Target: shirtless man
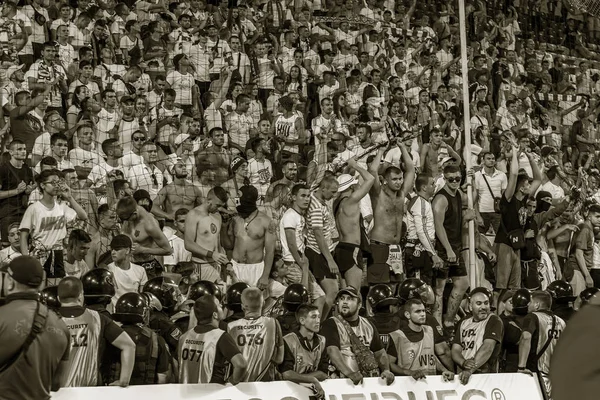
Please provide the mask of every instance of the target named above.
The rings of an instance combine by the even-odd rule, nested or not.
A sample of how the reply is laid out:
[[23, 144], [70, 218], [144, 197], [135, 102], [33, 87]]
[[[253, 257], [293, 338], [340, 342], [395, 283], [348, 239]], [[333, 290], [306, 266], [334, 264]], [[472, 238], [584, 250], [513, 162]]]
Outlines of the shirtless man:
[[180, 208], [192, 209], [202, 203], [202, 194], [200, 188], [186, 180], [188, 176], [187, 169], [183, 161], [179, 160], [172, 168], [173, 182], [163, 187], [158, 193], [153, 202], [152, 212], [155, 216], [169, 220], [174, 220], [174, 212]]
[[447, 145], [443, 140], [443, 134], [439, 129], [435, 128], [430, 132], [430, 143], [426, 144], [423, 144], [420, 155], [421, 171], [429, 174], [436, 179], [442, 174], [439, 165], [440, 157], [439, 153], [441, 149], [446, 148], [449, 156], [457, 160], [460, 166], [461, 161], [461, 157], [456, 153], [452, 147]]
[[222, 283], [221, 274], [221, 265], [227, 265], [229, 261], [221, 245], [220, 235], [222, 223], [222, 219], [219, 210], [224, 208], [227, 204], [228, 198], [227, 192], [222, 188], [218, 186], [210, 190], [204, 203], [190, 211], [187, 215], [185, 224], [184, 243], [186, 249], [192, 253], [192, 261], [195, 266], [195, 274], [199, 275], [199, 279], [214, 282]]
[[359, 204], [362, 198], [366, 196], [376, 180], [368, 171], [358, 165], [354, 157], [347, 161], [348, 165], [359, 173], [363, 181], [358, 187], [358, 182], [351, 174], [342, 174], [337, 178], [339, 185], [338, 191], [339, 197], [334, 203], [333, 208], [339, 233], [339, 242], [334, 251], [334, 259], [345, 279], [347, 286], [352, 286], [358, 290], [361, 288], [362, 274], [361, 264], [362, 258], [361, 244], [365, 245], [367, 241], [367, 235], [363, 227]]
[[265, 198], [267, 202], [272, 200], [272, 194], [275, 187], [279, 184], [284, 184], [291, 190], [293, 186], [297, 183], [297, 178], [298, 168], [296, 163], [290, 160], [284, 162], [282, 169], [283, 174], [282, 178], [274, 182], [272, 182], [267, 191]]
[[258, 191], [254, 186], [248, 185], [240, 188], [241, 194], [240, 203], [236, 208], [238, 213], [227, 225], [227, 234], [223, 237], [224, 247], [233, 249], [232, 266], [230, 273], [235, 274], [235, 278], [252, 286], [257, 286], [262, 290], [268, 287], [270, 273], [273, 261], [276, 243], [277, 227], [273, 220], [257, 209]]
[[[406, 196], [412, 189], [415, 176], [415, 168], [409, 152], [403, 142], [399, 141], [397, 144], [401, 151], [405, 172], [394, 166], [388, 167], [383, 173], [383, 182], [375, 178], [370, 194], [374, 212], [374, 227], [370, 233], [371, 245], [371, 258], [367, 270], [367, 280], [369, 284], [382, 283], [389, 283], [392, 276], [396, 279], [403, 273], [402, 262], [402, 257], [399, 245], [402, 231], [402, 221], [404, 213], [404, 205]], [[369, 172], [374, 176], [376, 176], [385, 148], [380, 148], [370, 166]]]
[[142, 206], [138, 205], [133, 197], [129, 196], [119, 200], [116, 209], [117, 216], [123, 221], [122, 228], [122, 232], [130, 237], [133, 243], [132, 252], [134, 263], [145, 268], [149, 280], [162, 274], [163, 267], [155, 257], [173, 254], [172, 250], [167, 239], [162, 232], [158, 223], [154, 217], [147, 211]]
[[229, 175], [229, 166], [231, 158], [229, 151], [223, 148], [224, 144], [224, 133], [222, 128], [218, 127], [215, 127], [210, 130], [208, 135], [211, 140], [212, 146], [200, 150], [197, 155], [196, 160], [196, 171], [202, 171], [208, 166], [216, 172], [215, 183], [219, 185], [226, 181]]
[[228, 193], [229, 198], [227, 208], [229, 210], [234, 210], [239, 204], [241, 193], [240, 189], [248, 184], [249, 184], [248, 176], [249, 176], [247, 161], [241, 157], [235, 157], [231, 162], [230, 168], [233, 174], [233, 177], [222, 184], [222, 186]]
[[103, 204], [98, 207], [97, 213], [98, 217], [98, 231], [92, 236], [92, 240], [90, 248], [87, 253], [85, 259], [86, 263], [92, 268], [99, 267], [105, 267], [112, 261], [111, 256], [110, 242], [112, 241], [112, 238], [120, 233], [118, 227], [116, 214], [114, 208], [110, 208], [108, 204]]

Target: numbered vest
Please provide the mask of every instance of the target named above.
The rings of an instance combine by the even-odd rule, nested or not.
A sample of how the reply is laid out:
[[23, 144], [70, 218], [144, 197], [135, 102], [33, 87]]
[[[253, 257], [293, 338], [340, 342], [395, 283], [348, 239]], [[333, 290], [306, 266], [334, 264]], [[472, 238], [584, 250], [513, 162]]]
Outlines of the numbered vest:
[[436, 371], [433, 328], [424, 324], [423, 329], [423, 339], [418, 342], [413, 342], [409, 340], [404, 332], [400, 329], [390, 333], [391, 345], [395, 346], [398, 357], [396, 362], [399, 367], [413, 371], [424, 370], [426, 375], [435, 375]]
[[179, 369], [179, 383], [211, 383], [218, 341], [225, 332], [220, 329], [214, 329], [205, 333], [197, 333], [192, 329], [182, 335], [179, 341], [178, 351]]
[[292, 353], [295, 361], [293, 371], [302, 374], [308, 374], [317, 371], [321, 357], [324, 351], [326, 351], [325, 346], [325, 338], [320, 335], [315, 335], [318, 344], [312, 351], [305, 348], [298, 337], [296, 333], [290, 333], [283, 337], [285, 342]]
[[276, 344], [277, 322], [274, 318], [268, 317], [261, 317], [254, 319], [249, 319], [243, 318], [228, 324], [228, 330], [248, 364], [248, 368], [241, 381], [247, 382], [269, 381], [274, 379], [274, 367], [271, 361], [275, 351]]
[[[340, 344], [340, 351], [345, 363], [351, 371], [358, 371], [359, 367], [354, 353], [351, 346], [350, 338], [343, 324], [337, 318], [333, 318], [337, 326]], [[356, 326], [351, 326], [354, 332], [360, 340], [366, 347], [370, 347], [370, 344], [373, 338], [374, 332], [373, 326], [364, 318], [359, 316], [359, 324]], [[345, 377], [342, 373], [338, 371], [334, 376]], [[330, 361], [330, 370], [334, 364]]]
[[98, 386], [99, 374], [98, 368], [99, 364], [98, 356], [101, 327], [100, 315], [96, 311], [85, 309], [80, 316], [72, 318], [62, 317], [63, 320], [67, 326], [71, 336], [68, 374], [65, 387], [79, 387]]
[[564, 321], [559, 316], [554, 316], [556, 319], [556, 324], [553, 331], [553, 315], [548, 312], [532, 312], [537, 318], [539, 323], [538, 332], [538, 343], [536, 353], [537, 355], [542, 350], [549, 337], [552, 338], [544, 353], [540, 355], [537, 363], [537, 367], [540, 372], [544, 374], [548, 374], [550, 369], [550, 360], [556, 345], [566, 325]]
[[466, 359], [474, 358], [476, 353], [483, 343], [484, 334], [488, 322], [492, 314], [484, 320], [475, 322], [471, 316], [461, 322], [459, 331], [460, 337], [460, 343], [462, 347], [462, 354], [465, 360]]

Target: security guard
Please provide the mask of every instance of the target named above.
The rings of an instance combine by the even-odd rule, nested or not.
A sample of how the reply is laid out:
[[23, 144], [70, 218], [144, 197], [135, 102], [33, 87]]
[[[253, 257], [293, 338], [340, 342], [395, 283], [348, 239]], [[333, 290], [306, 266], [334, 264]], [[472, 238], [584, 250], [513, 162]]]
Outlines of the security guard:
[[115, 294], [114, 277], [111, 272], [103, 268], [95, 268], [83, 275], [81, 279], [84, 293], [84, 303], [87, 308], [98, 312], [103, 315], [112, 319], [111, 315], [106, 308]]
[[503, 344], [502, 342], [503, 356], [501, 362], [501, 372], [512, 373], [517, 372], [518, 367], [519, 347], [519, 343], [522, 333], [523, 321], [528, 312], [529, 305], [531, 301], [531, 295], [528, 289], [521, 289], [514, 291], [508, 291], [503, 294], [499, 301], [506, 306], [500, 317], [503, 323], [504, 331]]
[[576, 313], [572, 305], [576, 298], [574, 294], [572, 286], [567, 281], [558, 280], [549, 284], [546, 291], [549, 292], [552, 298], [552, 312], [562, 319], [566, 322]]
[[[130, 385], [161, 384], [167, 383], [167, 377], [170, 355], [165, 340], [148, 327], [150, 309], [147, 295], [133, 292], [122, 295], [117, 301], [113, 318], [122, 323], [121, 328], [129, 335], [136, 345], [135, 354], [135, 362], [130, 381]], [[114, 378], [118, 377], [122, 365], [118, 362], [112, 365], [111, 371]]]
[[288, 286], [284, 292], [282, 304], [284, 309], [284, 314], [277, 317], [281, 327], [283, 336], [296, 331], [301, 327], [296, 317], [296, 312], [300, 306], [300, 305], [309, 303], [309, 291], [301, 284], [296, 283]]
[[244, 290], [250, 286], [244, 282], [237, 282], [232, 285], [227, 289], [225, 301], [226, 306], [228, 310], [233, 312], [222, 321], [228, 324], [231, 322], [244, 318], [244, 313], [242, 309], [241, 295]]
[[149, 327], [156, 332], [159, 336], [163, 337], [169, 347], [170, 352], [174, 354], [177, 348], [178, 341], [181, 336], [182, 332], [179, 327], [172, 322], [170, 318], [180, 299], [180, 294], [178, 286], [170, 277], [159, 276], [151, 279], [144, 285], [143, 292], [150, 293], [156, 297], [160, 303], [160, 307], [151, 307]]
[[398, 330], [402, 319], [398, 313], [399, 305], [399, 299], [395, 297], [392, 288], [386, 284], [377, 284], [372, 286], [367, 296], [367, 307], [371, 308], [373, 316], [368, 318], [375, 326], [378, 330], [383, 347], [387, 351], [389, 344], [389, 333]]
[[530, 313], [524, 318], [522, 332], [519, 344], [519, 358], [518, 371], [527, 373], [538, 372], [541, 376], [541, 381], [545, 384], [546, 393], [551, 397], [551, 388], [549, 376], [550, 370], [550, 360], [560, 336], [565, 329], [566, 325], [565, 321], [556, 315], [551, 311], [552, 299], [550, 294], [546, 291], [534, 291], [531, 297], [531, 301], [528, 308]]
[[56, 312], [61, 306], [60, 302], [58, 298], [58, 286], [50, 286], [43, 289], [40, 293], [40, 301], [44, 304], [50, 309]]

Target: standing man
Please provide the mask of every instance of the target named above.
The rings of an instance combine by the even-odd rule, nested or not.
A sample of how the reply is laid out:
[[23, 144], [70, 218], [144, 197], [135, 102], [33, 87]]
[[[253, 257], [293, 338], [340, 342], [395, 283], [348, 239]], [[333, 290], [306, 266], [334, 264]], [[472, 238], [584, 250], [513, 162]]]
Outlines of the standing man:
[[[245, 375], [249, 364], [238, 348], [230, 334], [219, 328], [219, 324], [223, 318], [224, 313], [220, 303], [215, 296], [207, 294], [195, 300], [193, 311], [197, 321], [197, 325], [182, 335], [179, 341], [177, 356], [179, 364], [179, 383], [216, 383], [221, 384], [230, 383], [235, 385], [241, 381]], [[233, 372], [227, 378], [227, 362], [233, 366]]]
[[149, 280], [163, 272], [163, 268], [154, 256], [162, 256], [172, 254], [172, 250], [167, 239], [162, 232], [158, 223], [155, 218], [142, 207], [138, 205], [133, 197], [129, 196], [119, 200], [116, 209], [117, 214], [123, 222], [122, 228], [122, 232], [129, 236], [133, 242], [132, 250], [133, 260], [135, 263], [145, 268]]
[[505, 173], [496, 169], [496, 162], [495, 155], [490, 152], [486, 152], [480, 155], [483, 166], [482, 170], [475, 173], [474, 180], [475, 190], [477, 191], [478, 209], [480, 215], [483, 221], [483, 226], [478, 227], [482, 234], [486, 234], [491, 226], [496, 234], [500, 224], [500, 215], [497, 208], [504, 192], [509, 184]]
[[225, 208], [228, 200], [227, 192], [219, 186], [217, 186], [210, 190], [205, 202], [188, 213], [186, 218], [184, 240], [185, 248], [192, 253], [192, 261], [195, 265], [195, 272], [201, 280], [207, 280], [213, 282], [222, 282], [221, 275], [221, 266], [225, 265], [230, 261], [222, 249], [220, 236], [222, 221], [220, 210]]
[[453, 165], [446, 165], [443, 172], [446, 184], [434, 197], [432, 202], [436, 237], [435, 250], [444, 263], [435, 273], [435, 285], [436, 303], [433, 315], [442, 323], [442, 311], [443, 293], [448, 277], [452, 278], [453, 286], [448, 303], [446, 316], [443, 322], [444, 328], [452, 330], [454, 326], [454, 320], [464, 295], [469, 285], [465, 261], [461, 254], [463, 223], [475, 218], [474, 212], [465, 212], [463, 218], [463, 206], [461, 194], [459, 190], [462, 175], [460, 169]]
[[427, 318], [426, 307], [420, 298], [414, 298], [408, 300], [404, 306], [404, 316], [408, 321], [407, 325], [403, 325], [397, 330], [390, 333], [391, 344], [388, 348], [388, 355], [390, 359], [390, 367], [392, 372], [399, 375], [412, 376], [415, 380], [424, 379], [428, 375], [435, 375], [441, 370], [444, 381], [453, 381], [454, 373], [446, 368], [438, 359], [438, 355], [445, 352], [445, 339], [434, 329], [426, 323]]
[[157, 195], [153, 202], [152, 213], [160, 218], [164, 218], [171, 221], [174, 220], [174, 215], [177, 210], [181, 208], [191, 209], [198, 206], [202, 203], [202, 194], [200, 188], [192, 184], [188, 179], [188, 171], [183, 161], [179, 158], [171, 169], [173, 177], [173, 182], [166, 185], [159, 190]]
[[24, 163], [27, 159], [27, 151], [25, 143], [19, 140], [13, 140], [7, 147], [10, 157], [9, 162], [0, 164], [0, 228], [2, 243], [8, 243], [8, 226], [15, 222], [20, 221], [25, 212], [28, 202], [28, 197], [35, 187], [32, 169]]
[[535, 372], [539, 372], [547, 394], [551, 396], [551, 384], [549, 376], [550, 370], [550, 361], [557, 343], [560, 338], [561, 333], [565, 330], [566, 324], [564, 320], [557, 316], [551, 311], [552, 299], [551, 295], [546, 291], [534, 291], [531, 296], [531, 301], [529, 304], [529, 313], [523, 320], [521, 325], [522, 331], [519, 343], [519, 356], [518, 371], [528, 373]]
[[117, 325], [112, 320], [97, 312], [83, 307], [84, 299], [82, 281], [75, 277], [66, 277], [59, 282], [58, 289], [58, 295], [61, 305], [59, 312], [60, 316], [66, 324], [71, 336], [70, 352], [67, 382], [65, 386], [70, 387], [80, 387], [97, 386], [102, 384], [99, 369], [106, 344], [110, 344], [120, 350], [121, 364], [121, 372], [118, 380], [110, 383], [111, 386], [119, 386], [124, 387], [128, 386], [135, 360], [135, 342]]
[[524, 229], [528, 217], [526, 200], [529, 195], [536, 192], [540, 185], [542, 177], [536, 161], [530, 152], [525, 153], [532, 168], [533, 180], [524, 171], [519, 173], [519, 145], [512, 135], [510, 139], [512, 147], [510, 166], [510, 172], [507, 187], [500, 201], [501, 222], [495, 238], [499, 255], [496, 267], [496, 282], [495, 289], [501, 293], [508, 289], [519, 289], [521, 285], [521, 263], [520, 254], [521, 248], [525, 246], [525, 239], [526, 233]]
[[230, 243], [223, 245], [233, 249], [231, 264], [233, 271], [238, 281], [245, 282], [251, 286], [256, 286], [263, 290], [267, 288], [270, 272], [272, 267], [275, 249], [277, 230], [277, 225], [266, 215], [257, 209], [256, 203], [258, 199], [258, 191], [254, 186], [248, 185], [240, 188], [242, 195], [237, 209], [238, 215], [234, 216], [227, 228], [227, 235], [225, 236]]
[[296, 383], [307, 383], [313, 385], [313, 389], [319, 397], [324, 396], [320, 382], [327, 379], [327, 369], [328, 367], [326, 345], [325, 337], [319, 334], [321, 317], [318, 309], [315, 305], [303, 304], [296, 311], [295, 315], [300, 326], [298, 330], [290, 333], [284, 336], [284, 360], [280, 367], [280, 371], [284, 380]]
[[474, 372], [489, 373], [497, 372], [498, 368], [497, 362], [503, 337], [503, 324], [499, 317], [490, 312], [491, 297], [488, 290], [484, 288], [475, 288], [470, 295], [470, 304], [472, 315], [462, 320], [457, 326], [452, 347], [452, 359], [460, 368], [459, 380], [465, 386]]
[[156, 144], [153, 142], [145, 142], [141, 149], [141, 154], [143, 161], [143, 163], [133, 165], [126, 173], [126, 177], [127, 177], [133, 190], [144, 189], [150, 194], [151, 201], [155, 199], [162, 188], [164, 184], [162, 171], [155, 165], [158, 160], [158, 153]]
[[296, 163], [290, 160], [283, 162], [282, 171], [284, 177], [270, 184], [265, 197], [265, 201], [271, 201], [274, 188], [279, 184], [285, 184], [291, 191], [293, 186], [297, 183], [297, 178], [298, 168]]
[[264, 302], [262, 292], [256, 288], [246, 288], [242, 293], [242, 307], [244, 311], [244, 318], [229, 323], [227, 329], [248, 364], [248, 368], [242, 377], [241, 382], [269, 382], [274, 380], [277, 366], [282, 363], [284, 356], [284, 343], [279, 322], [274, 318], [261, 316], [262, 309]]
[[[31, 256], [19, 256], [11, 261], [2, 271], [4, 276], [2, 289], [6, 294], [5, 305], [0, 308], [0, 339], [2, 343], [0, 347], [0, 393], [3, 398], [12, 400], [49, 399], [51, 391], [56, 391], [65, 385], [69, 360], [70, 343], [71, 335], [65, 324], [57, 315], [39, 302], [38, 290], [44, 279], [44, 271], [39, 261]], [[40, 328], [40, 332], [32, 329], [34, 325]]]
[[[371, 255], [370, 264], [367, 268], [367, 280], [369, 284], [380, 283], [389, 283], [397, 280], [399, 275], [403, 273], [401, 249], [399, 245], [402, 235], [402, 225], [404, 213], [404, 204], [406, 195], [412, 191], [415, 175], [415, 170], [413, 162], [408, 150], [402, 141], [397, 144], [402, 153], [402, 161], [405, 168], [404, 172], [395, 166], [389, 166], [383, 173], [383, 182], [376, 178], [370, 191], [370, 195], [373, 206], [374, 226], [370, 233], [371, 247]], [[370, 166], [369, 171], [374, 177], [378, 177], [378, 170], [385, 148], [380, 148]]]
[[360, 202], [367, 195], [374, 183], [375, 179], [367, 170], [358, 165], [357, 161], [353, 157], [347, 160], [349, 166], [359, 173], [363, 182], [358, 186], [358, 181], [350, 174], [341, 174], [337, 179], [339, 185], [338, 190], [338, 197], [334, 204], [334, 211], [340, 238], [334, 252], [334, 259], [344, 277], [346, 284], [360, 290], [363, 275], [362, 266], [363, 253], [362, 248], [367, 246], [368, 240], [361, 215]]
[[215, 171], [215, 184], [219, 185], [224, 183], [228, 179], [230, 162], [232, 157], [230, 151], [224, 148], [225, 140], [225, 135], [223, 129], [220, 127], [213, 127], [208, 133], [208, 138], [210, 138], [211, 147], [205, 147], [199, 150], [196, 156], [196, 171], [203, 171], [207, 169], [211, 169]]
[[[390, 370], [388, 357], [381, 342], [379, 333], [372, 323], [363, 317], [359, 316], [359, 311], [362, 299], [359, 291], [352, 286], [339, 291], [336, 297], [337, 309], [339, 315], [328, 319], [324, 322], [321, 332], [325, 338], [331, 367], [335, 368], [335, 377], [346, 377], [352, 380], [355, 385], [359, 384], [364, 377], [380, 376], [389, 386], [394, 380], [394, 376]], [[361, 362], [359, 362], [356, 355], [361, 352]]]

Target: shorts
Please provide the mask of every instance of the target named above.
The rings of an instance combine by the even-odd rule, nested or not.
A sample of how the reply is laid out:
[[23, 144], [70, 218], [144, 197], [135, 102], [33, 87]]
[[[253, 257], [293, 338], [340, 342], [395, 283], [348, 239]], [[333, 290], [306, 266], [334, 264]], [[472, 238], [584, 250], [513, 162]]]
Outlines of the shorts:
[[389, 258], [389, 247], [390, 245], [374, 241], [371, 241], [371, 254], [367, 268], [367, 281], [369, 285], [379, 283], [391, 283], [391, 272], [389, 264], [387, 262]]
[[335, 261], [339, 268], [341, 274], [344, 274], [353, 267], [357, 267], [360, 266], [360, 260], [362, 260], [363, 256], [362, 250], [361, 250], [359, 245], [348, 243], [343, 243], [339, 242], [335, 248], [333, 256]]
[[520, 250], [516, 250], [504, 243], [497, 243], [498, 252], [496, 268], [496, 289], [521, 289], [521, 273]]
[[199, 276], [198, 280], [204, 280], [209, 281], [214, 283], [218, 283], [222, 282], [220, 271], [220, 268], [217, 268], [211, 264], [203, 261], [193, 260], [192, 262], [194, 265], [194, 271], [193, 273]]
[[155, 258], [150, 260], [144, 261], [138, 262], [140, 261], [134, 261], [133, 263], [143, 267], [146, 271], [147, 276], [149, 280], [153, 278], [161, 275], [164, 269], [162, 265]]
[[468, 276], [468, 274], [464, 258], [462, 255], [462, 251], [456, 250], [455, 253], [457, 257], [457, 262], [453, 263], [449, 263], [447, 254], [445, 250], [437, 250], [438, 255], [444, 262], [444, 267], [440, 269], [436, 269], [434, 272], [434, 277], [437, 279], [448, 279], [448, 277], [461, 277]]
[[311, 272], [314, 276], [318, 283], [324, 279], [338, 279], [337, 275], [330, 271], [327, 261], [323, 255], [307, 247], [305, 253], [305, 255], [308, 260], [309, 264], [309, 268]]
[[[295, 262], [291, 262], [283, 261], [288, 268], [288, 275], [286, 276], [287, 284], [300, 283], [302, 282], [302, 271], [300, 266]], [[309, 272], [309, 277], [308, 279], [309, 285], [308, 289], [310, 294], [310, 297], [313, 301], [325, 295], [325, 293], [316, 280], [313, 274]]]
[[264, 271], [264, 261], [259, 263], [251, 264], [245, 264], [239, 263], [232, 259], [231, 262], [233, 271], [234, 271], [238, 281], [244, 282], [253, 287], [256, 287]]
[[432, 257], [423, 247], [420, 243], [407, 243], [405, 250], [405, 258], [406, 278], [419, 278], [429, 285], [432, 285], [433, 279], [433, 264]]

